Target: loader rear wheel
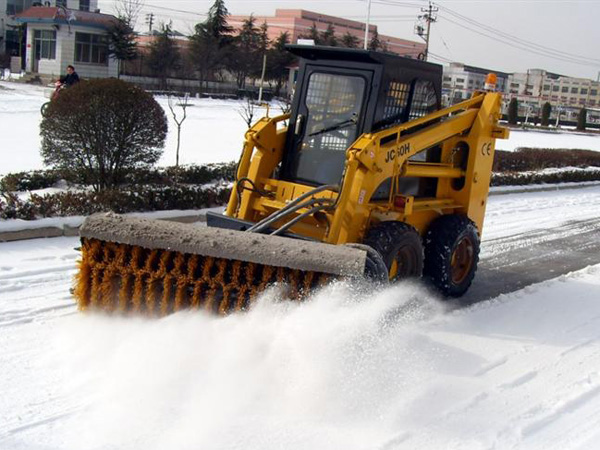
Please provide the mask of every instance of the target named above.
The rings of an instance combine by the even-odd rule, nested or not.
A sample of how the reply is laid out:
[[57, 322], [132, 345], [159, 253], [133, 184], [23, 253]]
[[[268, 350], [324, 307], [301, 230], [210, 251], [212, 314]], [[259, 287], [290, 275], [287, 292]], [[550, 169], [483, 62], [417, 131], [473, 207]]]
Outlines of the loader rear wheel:
[[436, 287], [444, 295], [450, 297], [460, 297], [467, 291], [471, 284], [475, 275], [479, 256], [480, 244], [477, 227], [468, 217], [453, 214], [443, 216], [434, 221], [427, 233], [425, 239], [425, 255], [424, 274]]
[[364, 243], [370, 246], [380, 253], [387, 268], [389, 273], [389, 280], [393, 282], [403, 279], [418, 277], [422, 276], [423, 266], [423, 248], [419, 234], [415, 228], [405, 223], [397, 221], [386, 221], [380, 223], [369, 230], [365, 239]]

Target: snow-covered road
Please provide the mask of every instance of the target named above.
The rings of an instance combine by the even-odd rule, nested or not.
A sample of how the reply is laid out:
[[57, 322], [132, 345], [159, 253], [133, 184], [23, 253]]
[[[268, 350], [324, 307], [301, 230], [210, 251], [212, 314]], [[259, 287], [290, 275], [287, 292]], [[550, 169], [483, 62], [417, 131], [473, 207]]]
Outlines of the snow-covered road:
[[[68, 293], [77, 257], [75, 237], [0, 243], [0, 449], [233, 449], [475, 449], [600, 449], [600, 264], [463, 310], [452, 310], [417, 285], [405, 285], [366, 295], [353, 293], [344, 285], [331, 286], [303, 305], [276, 302], [277, 293], [269, 292], [250, 313], [221, 319], [198, 313], [182, 313], [160, 320], [124, 319], [77, 313]], [[482, 265], [513, 250], [518, 239], [525, 248], [542, 241], [543, 230], [559, 229], [565, 239], [582, 231], [567, 225], [597, 219], [600, 208], [600, 187], [556, 192], [505, 195], [490, 198], [483, 246]]]

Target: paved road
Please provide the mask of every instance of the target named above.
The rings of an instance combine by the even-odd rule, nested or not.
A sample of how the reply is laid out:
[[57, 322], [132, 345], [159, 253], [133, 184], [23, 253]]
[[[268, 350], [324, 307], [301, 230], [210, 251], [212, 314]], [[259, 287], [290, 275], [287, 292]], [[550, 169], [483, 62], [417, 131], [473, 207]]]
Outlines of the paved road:
[[532, 284], [548, 280], [569, 272], [579, 270], [588, 266], [600, 263], [600, 218], [568, 222], [562, 226], [550, 229], [514, 235], [508, 237], [484, 241], [486, 253], [492, 255], [480, 261], [478, 272], [469, 292], [461, 299], [461, 303], [469, 304], [496, 297], [501, 294], [515, 291]]

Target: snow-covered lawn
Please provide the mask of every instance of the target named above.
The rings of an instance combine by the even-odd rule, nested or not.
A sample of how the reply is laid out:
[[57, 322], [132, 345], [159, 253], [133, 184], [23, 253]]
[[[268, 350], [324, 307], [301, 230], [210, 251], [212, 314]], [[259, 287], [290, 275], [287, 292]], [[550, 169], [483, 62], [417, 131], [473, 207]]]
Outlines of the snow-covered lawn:
[[[180, 163], [201, 163], [237, 161], [241, 152], [243, 136], [247, 127], [238, 112], [245, 104], [240, 101], [204, 99], [191, 99], [192, 106], [188, 110], [188, 117], [182, 127], [182, 140], [180, 154]], [[46, 88], [6, 82], [0, 82], [0, 175], [12, 172], [39, 169], [44, 168], [39, 152], [40, 146], [39, 130], [40, 114], [40, 107], [47, 99], [43, 96]], [[570, 133], [558, 133], [512, 130], [508, 141], [498, 141], [497, 149], [513, 150], [517, 147], [576, 148], [600, 151], [600, 135], [590, 135]], [[169, 121], [169, 132], [164, 154], [159, 164], [163, 166], [174, 165], [176, 146], [176, 128], [167, 105], [167, 98], [158, 98], [159, 103], [164, 107]], [[257, 110], [255, 117], [261, 117], [264, 111]], [[277, 108], [273, 107], [272, 114], [277, 114]]]
[[571, 132], [541, 131], [520, 130], [510, 130], [510, 138], [507, 140], [496, 140], [496, 148], [500, 150], [513, 151], [519, 147], [547, 148], [552, 149], [585, 149], [589, 150], [600, 151], [600, 134], [590, 134]]
[[[277, 292], [268, 292], [250, 313], [221, 319], [194, 312], [177, 314], [160, 320], [129, 319], [77, 313], [68, 290], [75, 270], [77, 238], [57, 238], [0, 244], [0, 449], [20, 450], [99, 449], [341, 449], [422, 450], [457, 449], [591, 450], [600, 448], [600, 266], [594, 266], [466, 309], [454, 310], [417, 286], [407, 284], [376, 293], [360, 294], [343, 285], [331, 286], [303, 305], [277, 302]], [[496, 249], [485, 242], [520, 237], [526, 246], [530, 232], [599, 216], [600, 187], [576, 190], [490, 197], [485, 227], [482, 259], [490, 258]]]

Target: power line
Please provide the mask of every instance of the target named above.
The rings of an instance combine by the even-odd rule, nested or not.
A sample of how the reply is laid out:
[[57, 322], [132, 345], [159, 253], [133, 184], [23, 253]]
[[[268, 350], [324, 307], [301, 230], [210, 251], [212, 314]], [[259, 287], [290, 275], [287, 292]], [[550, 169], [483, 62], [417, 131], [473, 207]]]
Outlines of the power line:
[[[454, 17], [456, 20], [451, 19], [444, 15], [440, 18], [473, 32], [493, 40], [518, 49], [542, 56], [550, 57], [564, 61], [583, 65], [598, 66], [600, 59], [592, 58], [558, 50], [547, 47], [528, 40], [523, 39], [479, 22], [443, 6], [439, 6], [441, 11]], [[462, 23], [456, 21], [457, 20], [465, 22], [479, 29], [474, 29]]]
[[451, 23], [497, 42], [531, 53], [571, 63], [589, 66], [597, 67], [599, 63], [589, 60], [581, 60], [569, 57], [563, 57], [535, 50], [523, 44], [519, 44], [506, 39], [490, 35], [482, 31], [477, 30], [441, 15], [440, 18]]

